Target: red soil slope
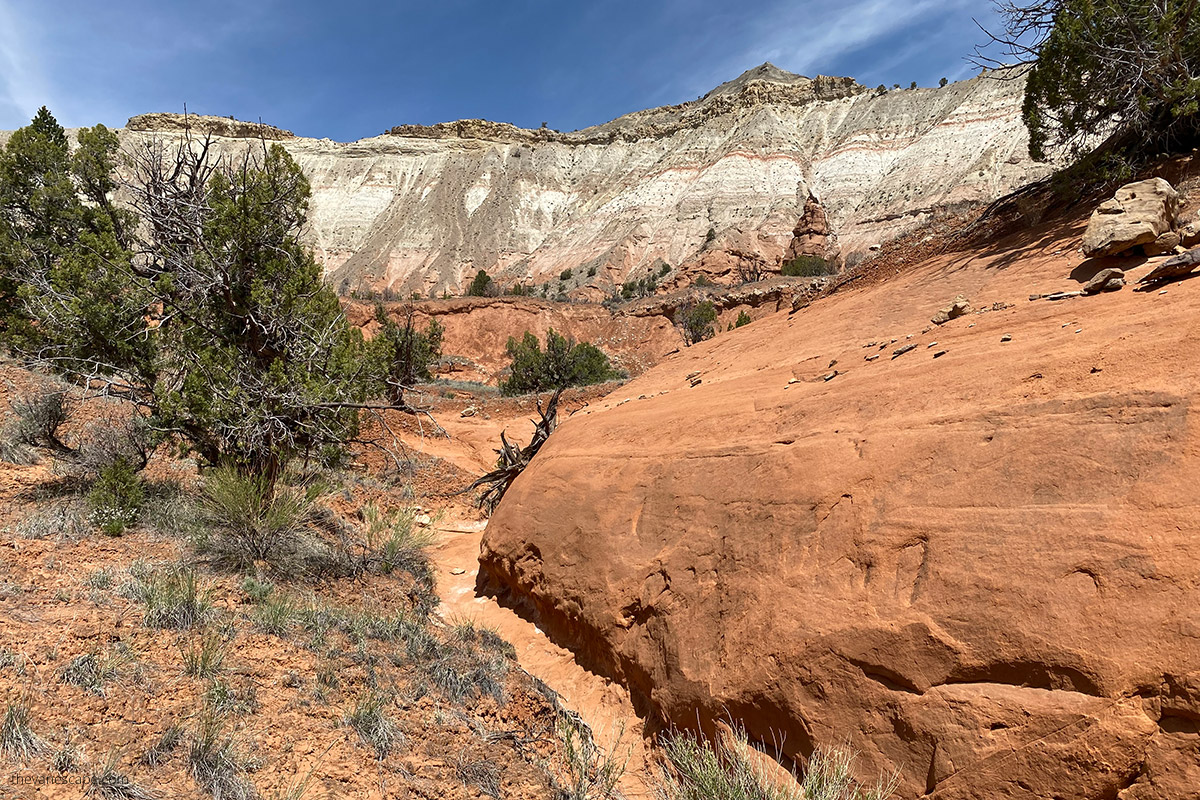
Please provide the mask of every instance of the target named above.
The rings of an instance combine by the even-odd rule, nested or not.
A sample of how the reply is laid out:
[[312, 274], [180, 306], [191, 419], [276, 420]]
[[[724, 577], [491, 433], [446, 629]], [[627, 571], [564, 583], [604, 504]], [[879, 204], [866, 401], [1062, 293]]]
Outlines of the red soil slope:
[[[1200, 429], [1195, 422], [1200, 382], [1200, 279], [1059, 302], [1029, 301], [1029, 294], [1076, 288], [1103, 264], [1084, 264], [1077, 249], [1084, 219], [1008, 237], [986, 251], [938, 256], [886, 281], [842, 291], [791, 314], [780, 313], [681, 352], [563, 425], [507, 496], [489, 525], [481, 558], [491, 590], [537, 614], [544, 629], [596, 669], [627, 682], [645, 712], [693, 728], [727, 715], [744, 720], [751, 734], [802, 761], [816, 744], [853, 743], [864, 776], [899, 769], [902, 798], [1200, 798]], [[927, 330], [931, 314], [961, 293], [978, 308], [1011, 304]], [[1134, 280], [1150, 267], [1126, 260]], [[892, 352], [908, 343], [917, 347], [893, 360]]]

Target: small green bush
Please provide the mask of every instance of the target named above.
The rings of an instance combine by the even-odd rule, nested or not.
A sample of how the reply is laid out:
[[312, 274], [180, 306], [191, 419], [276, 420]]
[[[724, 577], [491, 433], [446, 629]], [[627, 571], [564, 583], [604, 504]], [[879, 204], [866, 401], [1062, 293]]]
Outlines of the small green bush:
[[598, 348], [587, 342], [578, 343], [549, 329], [544, 353], [536, 336], [527, 331], [520, 342], [510, 337], [507, 344], [507, 352], [512, 360], [510, 377], [500, 383], [501, 393], [509, 396], [600, 383], [621, 377], [620, 373], [613, 369], [607, 356]]
[[467, 296], [488, 296], [493, 290], [493, 280], [484, 269], [480, 269], [469, 286], [467, 292]]
[[142, 483], [132, 463], [123, 458], [119, 458], [101, 470], [99, 478], [88, 495], [88, 503], [91, 509], [91, 519], [107, 536], [120, 536], [136, 519], [144, 500], [144, 491]]
[[715, 333], [713, 325], [717, 318], [717, 312], [714, 305], [711, 301], [706, 300], [701, 302], [688, 305], [681, 309], [679, 314], [678, 323], [682, 329], [685, 342], [689, 346], [713, 337]]
[[573, 270], [569, 268], [563, 270], [560, 274], [560, 281], [566, 281], [572, 278], [573, 274]]
[[837, 267], [819, 256], [802, 255], [782, 265], [782, 275], [789, 277], [816, 277], [834, 274]]
[[743, 310], [739, 314], [734, 325], [735, 328], [739, 328], [751, 323], [751, 319], [748, 313]]

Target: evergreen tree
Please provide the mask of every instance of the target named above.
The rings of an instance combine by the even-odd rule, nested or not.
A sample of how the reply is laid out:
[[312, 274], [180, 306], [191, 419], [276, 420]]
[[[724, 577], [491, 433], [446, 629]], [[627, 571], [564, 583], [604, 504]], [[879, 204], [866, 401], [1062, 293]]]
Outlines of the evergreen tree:
[[375, 316], [381, 328], [369, 345], [372, 357], [378, 360], [378, 373], [384, 376], [386, 386], [385, 393], [389, 401], [398, 406], [404, 404], [404, 391], [418, 382], [433, 380], [431, 368], [441, 356], [441, 347], [445, 328], [435, 319], [431, 319], [424, 332], [417, 330], [413, 306], [406, 306], [402, 311], [403, 323], [399, 324], [391, 318], [382, 304], [376, 304]]
[[233, 158], [212, 156], [208, 141], [145, 139], [128, 158], [132, 204], [140, 216], [112, 204], [118, 138], [102, 126], [82, 131], [72, 156], [64, 131], [44, 108], [30, 125], [16, 132], [0, 153], [0, 285], [6, 300], [2, 334], [9, 349], [29, 363], [51, 368], [86, 391], [125, 398], [137, 406], [159, 438], [176, 441], [209, 463], [229, 463], [272, 487], [284, 464], [293, 455], [342, 444], [356, 434], [359, 410], [385, 384], [376, 360], [366, 358], [360, 332], [347, 323], [311, 252], [299, 240], [310, 193], [308, 182], [286, 151], [276, 145]]
[[713, 303], [707, 300], [697, 303], [693, 303], [682, 308], [679, 313], [679, 324], [682, 329], [685, 342], [689, 346], [713, 337], [716, 333], [713, 325], [717, 318], [717, 312]]
[[[1030, 65], [1023, 112], [1030, 135], [1030, 154], [1042, 159], [1055, 148], [1078, 158], [1104, 140], [1117, 150], [1177, 149], [1195, 144], [1200, 116], [1200, 4], [1192, 0], [1003, 0], [996, 4], [1004, 21], [1003, 30], [991, 36], [1011, 59]], [[997, 63], [993, 58], [979, 55], [976, 63]]]
[[505, 396], [567, 388], [573, 386], [589, 385], [619, 378], [621, 374], [612, 368], [608, 358], [600, 349], [587, 342], [578, 343], [550, 329], [547, 335], [545, 352], [535, 334], [527, 331], [520, 341], [510, 337], [507, 344], [508, 355], [512, 359], [509, 378], [501, 382], [501, 391]]

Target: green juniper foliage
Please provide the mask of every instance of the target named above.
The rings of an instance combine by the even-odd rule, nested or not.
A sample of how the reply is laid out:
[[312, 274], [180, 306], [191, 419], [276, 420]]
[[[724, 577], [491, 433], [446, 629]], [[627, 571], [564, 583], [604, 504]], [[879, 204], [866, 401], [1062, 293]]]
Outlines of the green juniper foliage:
[[[1103, 140], [1116, 150], [1156, 153], [1194, 146], [1200, 117], [1200, 6], [1193, 0], [1001, 0], [997, 4], [1004, 29], [991, 37], [1006, 48], [1006, 54], [1029, 66], [1023, 114], [1030, 134], [1029, 153], [1038, 160], [1058, 149], [1078, 159]], [[997, 63], [994, 59], [979, 57], [975, 61]]]
[[133, 401], [158, 440], [172, 440], [210, 464], [229, 463], [245, 473], [264, 476], [271, 487], [288, 457], [339, 445], [356, 435], [359, 409], [386, 386], [383, 376], [370, 372], [379, 362], [365, 357], [361, 333], [345, 320], [334, 292], [322, 282], [322, 270], [300, 240], [311, 189], [295, 161], [279, 145], [250, 146], [239, 155], [214, 156], [207, 141], [146, 139], [124, 156], [132, 211], [112, 206], [119, 146], [116, 136], [102, 126], [82, 131], [72, 155], [64, 131], [45, 108], [0, 151], [0, 296], [0, 335], [13, 354], [54, 371], [87, 390]]
[[686, 344], [690, 346], [704, 340], [711, 338], [715, 335], [714, 324], [717, 318], [717, 312], [713, 302], [706, 300], [701, 302], [688, 305], [680, 310], [678, 323], [681, 327]]
[[416, 328], [413, 308], [407, 305], [402, 311], [402, 324], [395, 321], [382, 304], [376, 304], [375, 317], [381, 328], [369, 344], [370, 355], [378, 361], [377, 372], [385, 377], [387, 398], [394, 404], [404, 404], [404, 390], [419, 382], [433, 380], [431, 369], [441, 356], [444, 327], [435, 319], [431, 319], [423, 332]]
[[520, 341], [510, 337], [506, 347], [509, 356], [512, 360], [510, 377], [501, 382], [500, 388], [503, 395], [514, 395], [594, 384], [619, 378], [621, 374], [612, 368], [606, 355], [598, 348], [587, 342], [578, 343], [549, 329], [544, 353], [536, 336], [527, 331]]
[[473, 279], [467, 291], [467, 296], [487, 296], [491, 291], [493, 287], [493, 281], [486, 271], [481, 269], [477, 273]]

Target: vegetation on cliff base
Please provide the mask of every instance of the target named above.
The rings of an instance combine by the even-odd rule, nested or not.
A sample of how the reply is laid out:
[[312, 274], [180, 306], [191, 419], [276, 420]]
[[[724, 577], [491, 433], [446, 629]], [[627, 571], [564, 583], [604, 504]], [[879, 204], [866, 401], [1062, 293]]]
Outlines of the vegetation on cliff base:
[[500, 384], [501, 394], [514, 395], [595, 384], [622, 377], [621, 373], [611, 367], [608, 357], [600, 349], [587, 342], [576, 342], [549, 329], [544, 352], [535, 334], [527, 331], [520, 341], [510, 337], [506, 345], [507, 353], [512, 360], [510, 376]]
[[792, 277], [816, 277], [833, 274], [837, 271], [836, 265], [819, 256], [809, 255], [801, 255], [783, 264], [781, 271], [783, 276]]
[[668, 764], [660, 769], [662, 788], [660, 795], [666, 800], [795, 800], [886, 800], [896, 792], [897, 777], [882, 778], [873, 786], [864, 786], [855, 781], [852, 772], [855, 754], [844, 747], [817, 749], [812, 755], [802, 776], [790, 775], [750, 744], [743, 728], [737, 724], [718, 743], [689, 732], [676, 732], [665, 737], [662, 742]]
[[690, 304], [680, 309], [677, 322], [681, 329], [685, 342], [689, 346], [713, 337], [715, 333], [714, 324], [717, 318], [717, 311], [712, 301], [704, 301]]

